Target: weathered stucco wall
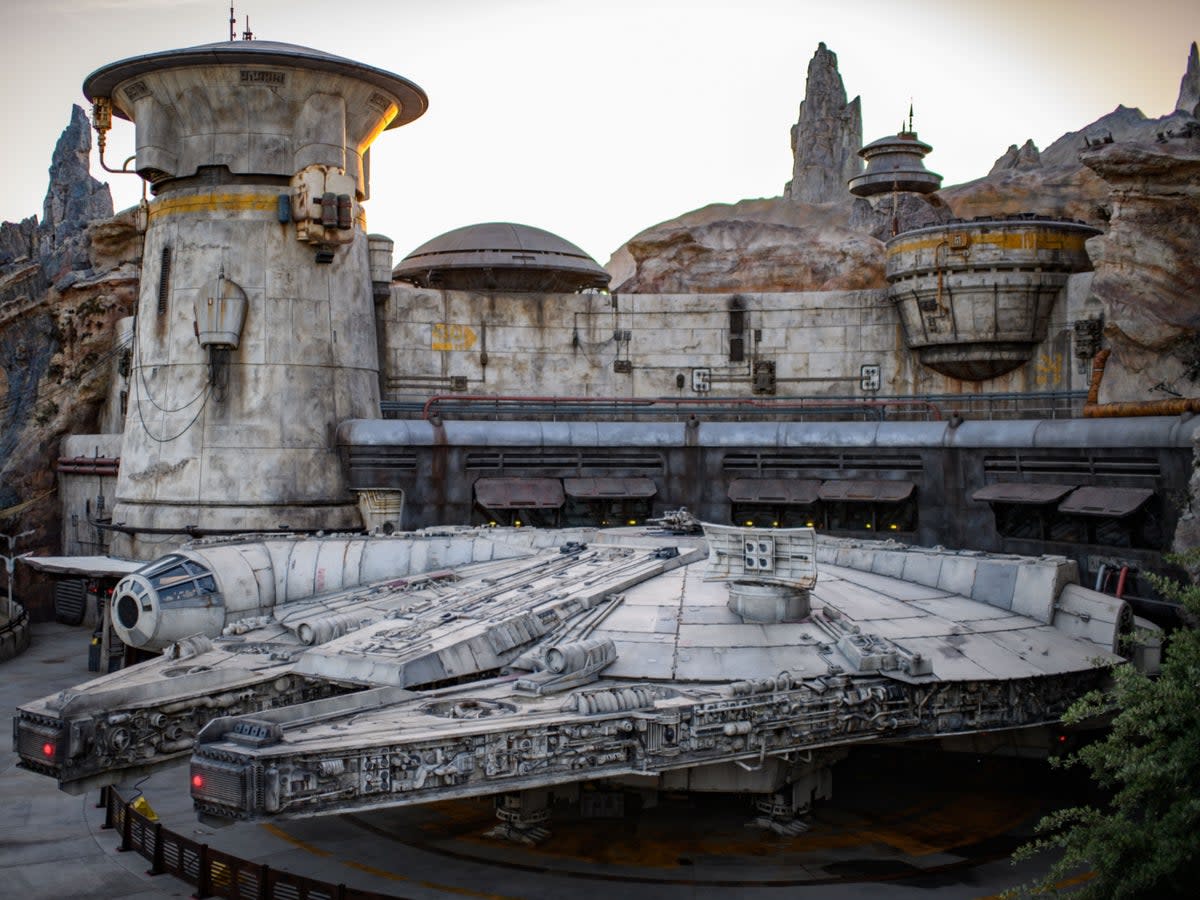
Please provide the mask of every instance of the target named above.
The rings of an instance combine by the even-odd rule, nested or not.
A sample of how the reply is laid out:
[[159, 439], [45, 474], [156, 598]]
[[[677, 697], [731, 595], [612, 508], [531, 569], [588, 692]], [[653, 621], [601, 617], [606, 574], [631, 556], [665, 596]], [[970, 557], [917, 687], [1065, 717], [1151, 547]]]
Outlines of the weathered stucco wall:
[[[976, 383], [945, 377], [921, 365], [905, 345], [900, 318], [883, 290], [799, 293], [503, 295], [414, 289], [397, 285], [379, 314], [384, 346], [383, 389], [384, 399], [424, 398], [434, 394], [545, 395], [636, 397], [771, 396], [754, 383], [754, 364], [774, 363], [776, 397], [864, 397], [913, 394], [959, 394], [1084, 390], [1089, 370], [1073, 358], [1071, 321], [1084, 316], [1090, 274], [1074, 275], [1056, 299], [1046, 340], [1037, 346], [1030, 362], [1010, 374]], [[879, 366], [879, 388], [864, 390], [862, 366]], [[694, 382], [696, 370], [707, 370], [708, 393], [694, 389]], [[737, 357], [739, 311], [741, 320], [741, 361]]]

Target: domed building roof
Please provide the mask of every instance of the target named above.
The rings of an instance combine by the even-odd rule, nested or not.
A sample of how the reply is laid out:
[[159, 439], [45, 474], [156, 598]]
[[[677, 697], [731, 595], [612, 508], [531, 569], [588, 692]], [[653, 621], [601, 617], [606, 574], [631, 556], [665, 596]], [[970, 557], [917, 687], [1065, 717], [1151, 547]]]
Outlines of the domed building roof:
[[[400, 101], [400, 112], [386, 125], [388, 129], [399, 127], [420, 117], [428, 108], [428, 98], [424, 91], [409, 79], [372, 66], [312, 48], [288, 43], [260, 40], [224, 41], [178, 49], [153, 52], [121, 60], [104, 66], [88, 75], [82, 88], [89, 101], [101, 97], [110, 97], [119, 85], [135, 76], [166, 70], [210, 66], [239, 66], [258, 65], [302, 68], [354, 77], [387, 91]], [[119, 117], [128, 118], [128, 114], [118, 102], [112, 111]]]
[[444, 233], [413, 250], [393, 269], [393, 277], [420, 287], [459, 290], [521, 292], [567, 293], [608, 286], [610, 276], [597, 262], [577, 246], [552, 233], [527, 225], [494, 222], [470, 225]]

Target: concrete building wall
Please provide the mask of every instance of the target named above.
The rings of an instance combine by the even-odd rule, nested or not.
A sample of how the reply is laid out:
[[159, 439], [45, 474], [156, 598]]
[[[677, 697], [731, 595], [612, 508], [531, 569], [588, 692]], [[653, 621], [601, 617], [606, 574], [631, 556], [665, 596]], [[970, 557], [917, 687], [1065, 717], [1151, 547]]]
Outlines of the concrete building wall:
[[88, 521], [107, 517], [115, 502], [117, 480], [116, 465], [122, 453], [122, 434], [101, 434], [97, 435], [71, 435], [63, 438], [59, 448], [58, 487], [62, 514], [61, 554], [67, 556], [103, 555], [110, 545], [110, 534]]
[[[365, 234], [357, 223], [352, 243], [340, 248], [329, 265], [313, 265], [313, 248], [299, 241], [276, 220], [278, 189], [230, 186], [218, 190], [178, 190], [151, 205], [132, 365], [116, 520], [144, 529], [201, 527], [212, 530], [301, 529], [358, 527], [357, 503], [345, 487], [330, 439], [341, 419], [379, 415], [377, 360]], [[248, 307], [238, 349], [229, 351], [225, 376], [211, 369], [212, 357], [196, 338], [197, 303], [204, 302], [220, 272], [246, 292]], [[166, 249], [171, 251], [166, 278], [162, 276]]]
[[[1083, 315], [1090, 274], [1072, 275], [1055, 300], [1046, 339], [1037, 346], [1029, 362], [1009, 374], [977, 383], [954, 379], [924, 367], [906, 344], [899, 314], [884, 290], [819, 293], [655, 295], [647, 294], [506, 295], [416, 289], [396, 284], [380, 312], [384, 351], [382, 385], [385, 400], [421, 398], [436, 394], [547, 395], [635, 397], [771, 396], [754, 383], [755, 362], [774, 362], [774, 396], [846, 397], [1078, 391], [1087, 389], [1088, 366], [1075, 361], [1071, 323]], [[878, 366], [878, 388], [864, 388], [864, 366]], [[737, 304], [741, 304], [741, 361], [737, 359]]]

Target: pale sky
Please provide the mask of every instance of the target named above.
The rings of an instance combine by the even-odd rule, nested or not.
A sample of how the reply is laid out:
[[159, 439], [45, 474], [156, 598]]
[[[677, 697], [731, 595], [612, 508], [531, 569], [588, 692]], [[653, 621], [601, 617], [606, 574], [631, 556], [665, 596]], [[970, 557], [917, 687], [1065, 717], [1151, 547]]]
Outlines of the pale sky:
[[[373, 146], [369, 229], [395, 239], [397, 260], [428, 238], [462, 225], [502, 219], [546, 228], [578, 244], [603, 264], [622, 242], [650, 225], [710, 203], [779, 195], [791, 172], [789, 132], [804, 94], [807, 64], [820, 40], [836, 53], [849, 98], [861, 94], [866, 142], [897, 131], [912, 99], [919, 136], [935, 148], [925, 162], [950, 185], [982, 176], [1009, 145], [1031, 137], [1040, 148], [1123, 104], [1157, 118], [1173, 110], [1191, 41], [1200, 39], [1200, 0], [1013, 0], [991, 5], [965, 0], [741, 0], [735, 3], [700, 0], [366, 0], [336, 3], [300, 0], [239, 0], [238, 35], [248, 14], [255, 37], [310, 46], [399, 73], [426, 89], [431, 109], [415, 123], [383, 134]], [[74, 102], [87, 106], [79, 86], [92, 70], [121, 58], [228, 38], [228, 3], [212, 0], [0, 0], [0, 86], [9, 124], [4, 146], [5, 189], [0, 195], [0, 221], [41, 213], [50, 154]], [[117, 120], [110, 138], [109, 162], [119, 164], [132, 150], [133, 125]], [[137, 177], [108, 176], [117, 209], [136, 203], [142, 187]]]

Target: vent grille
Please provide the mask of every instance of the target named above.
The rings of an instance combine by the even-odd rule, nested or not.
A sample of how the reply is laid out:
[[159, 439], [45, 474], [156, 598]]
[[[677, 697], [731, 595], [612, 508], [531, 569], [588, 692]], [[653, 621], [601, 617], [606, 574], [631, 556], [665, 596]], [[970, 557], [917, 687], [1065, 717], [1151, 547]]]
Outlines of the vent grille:
[[[30, 761], [45, 766], [57, 764], [64, 732], [64, 723], [34, 722], [22, 716], [18, 721], [16, 732], [17, 736], [16, 747], [18, 755]], [[50, 755], [44, 754], [44, 748], [48, 743], [53, 749]]]
[[922, 472], [924, 467], [922, 458], [917, 455], [903, 455], [889, 456], [878, 453], [821, 453], [802, 452], [798, 453], [743, 453], [727, 454], [723, 460], [724, 471], [758, 471], [763, 472], [825, 470], [872, 470], [898, 472]]
[[376, 447], [369, 448], [351, 448], [349, 454], [349, 460], [351, 468], [384, 468], [394, 470], [414, 471], [417, 466], [416, 454], [409, 451]]
[[465, 464], [468, 470], [496, 471], [515, 470], [536, 470], [541, 471], [560, 469], [578, 472], [589, 470], [634, 470], [640, 473], [661, 473], [665, 468], [661, 454], [632, 451], [554, 451], [481, 451], [467, 454]]
[[215, 760], [204, 759], [193, 763], [191, 771], [193, 776], [201, 776], [203, 786], [199, 789], [193, 788], [193, 794], [199, 799], [219, 803], [241, 809], [246, 796], [246, 780], [249, 769], [247, 765], [239, 763], [228, 763]]
[[157, 311], [160, 316], [164, 315], [167, 311], [170, 282], [172, 255], [170, 247], [164, 247], [161, 254], [160, 265], [160, 274], [157, 303]]
[[76, 626], [82, 622], [85, 614], [87, 597], [86, 582], [81, 579], [64, 579], [56, 582], [54, 589], [54, 601], [56, 621], [69, 625]]
[[1100, 456], [1084, 453], [1076, 455], [1037, 455], [1015, 452], [1010, 454], [985, 456], [983, 462], [985, 474], [1028, 474], [1076, 476], [1123, 476], [1145, 478], [1158, 478], [1162, 475], [1159, 461], [1153, 457], [1113, 456]]

